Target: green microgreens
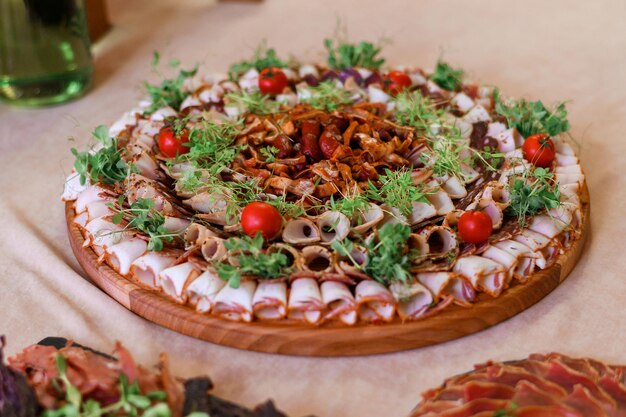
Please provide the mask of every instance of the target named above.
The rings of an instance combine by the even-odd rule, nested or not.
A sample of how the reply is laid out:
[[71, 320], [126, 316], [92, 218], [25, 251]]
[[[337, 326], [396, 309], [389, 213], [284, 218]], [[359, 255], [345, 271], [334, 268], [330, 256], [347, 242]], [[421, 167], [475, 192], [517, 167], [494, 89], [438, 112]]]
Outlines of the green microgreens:
[[515, 402], [511, 402], [507, 407], [506, 409], [499, 409], [495, 411], [492, 417], [515, 417], [516, 415], [515, 411], [517, 410], [517, 405]]
[[248, 236], [228, 238], [225, 243], [226, 248], [236, 254], [236, 258], [239, 264], [238, 266], [227, 264], [220, 264], [218, 268], [218, 274], [221, 279], [227, 281], [230, 286], [234, 288], [239, 288], [242, 275], [253, 275], [259, 278], [264, 279], [278, 278], [288, 275], [291, 271], [288, 257], [283, 253], [278, 252], [270, 253], [263, 252], [263, 245], [264, 241], [261, 234], [258, 233], [253, 239]]
[[365, 194], [360, 192], [356, 184], [352, 188], [348, 188], [346, 193], [342, 194], [341, 198], [335, 200], [334, 196], [332, 196], [324, 207], [334, 211], [339, 211], [349, 218], [353, 218], [356, 215], [365, 213], [370, 208], [370, 204]]
[[280, 109], [281, 105], [280, 103], [274, 100], [269, 96], [263, 94], [257, 90], [250, 92], [239, 90], [241, 91], [226, 94], [225, 97], [227, 104], [232, 103], [245, 112], [260, 115], [264, 115], [276, 113]]
[[450, 176], [456, 176], [459, 178], [464, 178], [463, 165], [472, 163], [470, 155], [463, 155], [464, 151], [469, 148], [465, 139], [461, 137], [459, 130], [455, 128], [442, 128], [440, 133], [429, 139], [430, 149], [420, 154], [420, 161], [432, 169], [434, 174], [439, 177]]
[[403, 169], [392, 171], [386, 167], [385, 174], [380, 176], [378, 180], [382, 186], [376, 187], [370, 180], [368, 183], [368, 188], [365, 193], [366, 197], [372, 200], [385, 203], [391, 207], [397, 208], [403, 214], [409, 216], [412, 211], [412, 203], [418, 201], [427, 202], [424, 191], [422, 186], [414, 183], [411, 177], [411, 170]]
[[377, 281], [387, 285], [395, 281], [406, 282], [412, 277], [409, 271], [411, 262], [417, 254], [415, 250], [408, 250], [407, 242], [412, 229], [409, 226], [398, 223], [387, 223], [378, 230], [376, 239], [369, 239], [364, 242], [368, 260], [364, 268], [356, 262], [352, 256], [355, 244], [347, 238], [342, 241], [334, 241], [330, 247], [340, 255], [349, 258], [354, 266], [360, 269]]
[[294, 218], [300, 217], [306, 213], [301, 201], [286, 201], [286, 194], [282, 194], [274, 198], [268, 199], [264, 201], [277, 208], [281, 214], [281, 215]]
[[80, 177], [80, 184], [84, 185], [88, 177], [92, 183], [102, 182], [106, 184], [115, 184], [121, 182], [126, 179], [131, 172], [137, 172], [137, 168], [133, 165], [126, 162], [122, 159], [121, 152], [117, 145], [117, 139], [109, 137], [107, 126], [99, 125], [92, 134], [102, 146], [94, 152], [80, 152], [76, 149], [72, 147], [71, 151], [75, 158], [74, 168]]
[[[125, 374], [119, 374], [119, 389], [120, 397], [118, 401], [104, 406], [94, 399], [85, 400], [77, 387], [72, 384], [67, 375], [67, 359], [59, 353], [55, 358], [58, 375], [52, 384], [65, 394], [64, 403], [61, 407], [54, 410], [44, 410], [41, 417], [111, 417], [115, 416], [144, 417], [172, 417], [172, 412], [166, 402], [167, 394], [163, 391], [154, 391], [143, 394], [137, 381], [130, 384]], [[193, 417], [209, 417], [206, 413], [195, 412]]]
[[308, 87], [311, 93], [310, 97], [304, 98], [303, 97], [302, 102], [306, 103], [314, 108], [330, 112], [337, 110], [341, 106], [352, 103], [352, 94], [348, 91], [342, 88], [338, 88], [333, 80], [329, 80], [321, 83], [317, 86]]
[[253, 57], [248, 60], [243, 60], [230, 66], [228, 72], [230, 80], [236, 80], [241, 75], [253, 68], [260, 72], [263, 69], [272, 67], [283, 68], [287, 66], [287, 63], [279, 59], [274, 49], [269, 47], [268, 49], [264, 42], [256, 49]]
[[516, 128], [524, 137], [539, 133], [544, 133], [551, 137], [563, 132], [567, 132], [570, 128], [570, 124], [567, 120], [567, 112], [565, 107], [565, 103], [560, 103], [551, 111], [547, 109], [541, 101], [536, 101], [532, 102], [521, 99], [517, 101], [507, 102], [503, 101], [497, 88], [494, 92], [495, 111], [506, 118], [508, 126]]
[[155, 202], [150, 199], [139, 199], [132, 204], [128, 209], [123, 209], [124, 196], [120, 196], [117, 202], [117, 206], [112, 203], [107, 204], [110, 209], [115, 213], [111, 221], [115, 224], [120, 224], [125, 220], [129, 223], [124, 227], [124, 231], [129, 230], [135, 230], [145, 234], [149, 237], [148, 250], [159, 251], [163, 249], [164, 243], [170, 243], [174, 241], [174, 238], [180, 236], [180, 232], [174, 233], [165, 227], [165, 219], [164, 215], [154, 208]]
[[556, 208], [561, 205], [560, 198], [560, 194], [554, 174], [547, 169], [538, 167], [534, 169], [528, 165], [525, 170], [518, 176], [514, 177], [512, 181], [509, 185], [510, 199], [510, 204], [507, 208], [507, 213], [518, 217], [519, 223], [522, 227], [526, 225], [527, 217], [537, 214], [541, 211]]
[[265, 162], [268, 163], [274, 163], [276, 160], [276, 156], [279, 151], [279, 149], [273, 146], [266, 146], [268, 147], [261, 148], [260, 150], [261, 156], [262, 154], [265, 158]]
[[[162, 107], [169, 106], [177, 111], [187, 94], [183, 90], [183, 85], [186, 79], [195, 76], [198, 68], [196, 67], [190, 70], [185, 70], [181, 69], [177, 77], [172, 79], [163, 79], [160, 85], [155, 85], [145, 82], [144, 85], [151, 99], [151, 105], [146, 109], [145, 113], [151, 113]], [[157, 67], [160, 58], [158, 52], [155, 52], [154, 57], [152, 62], [153, 68]], [[174, 64], [178, 65], [178, 61], [171, 61], [170, 66]]]
[[376, 58], [382, 49], [371, 43], [363, 41], [357, 44], [352, 44], [338, 40], [328, 39], [324, 39], [324, 45], [328, 52], [328, 64], [331, 68], [340, 70], [348, 68], [357, 67], [372, 69], [379, 69], [385, 62], [385, 58]]
[[452, 91], [456, 90], [461, 87], [463, 81], [464, 71], [461, 69], [455, 69], [448, 64], [440, 60], [437, 63], [435, 71], [428, 77], [438, 85], [444, 89]]
[[434, 127], [440, 126], [442, 123], [443, 109], [437, 109], [436, 104], [429, 98], [423, 96], [418, 92], [411, 92], [403, 90], [396, 97], [396, 108], [395, 117], [398, 124], [412, 127], [419, 132], [431, 135]]
[[[237, 133], [241, 126], [240, 121], [228, 122], [218, 124], [208, 120], [202, 120], [195, 123], [189, 132], [189, 152], [185, 154], [178, 156], [176, 162], [190, 161], [197, 168], [205, 171], [205, 174], [209, 176], [216, 176], [225, 170], [229, 169], [230, 165], [237, 155], [242, 149], [242, 147], [233, 145]], [[182, 119], [180, 123], [175, 123], [175, 131], [186, 124], [187, 119]]]

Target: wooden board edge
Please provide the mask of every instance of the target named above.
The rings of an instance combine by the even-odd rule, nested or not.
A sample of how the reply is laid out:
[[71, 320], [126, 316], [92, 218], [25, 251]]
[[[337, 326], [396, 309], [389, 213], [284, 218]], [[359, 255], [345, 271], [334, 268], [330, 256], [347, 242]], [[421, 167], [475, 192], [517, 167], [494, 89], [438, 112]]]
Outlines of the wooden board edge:
[[71, 202], [66, 203], [66, 218], [69, 238], [72, 249], [80, 265], [94, 282], [104, 291], [129, 310], [150, 321], [183, 334], [225, 346], [260, 352], [301, 356], [353, 356], [396, 352], [445, 342], [483, 330], [510, 318], [538, 302], [565, 280], [581, 256], [589, 229], [590, 202], [587, 187], [584, 183], [581, 199], [583, 210], [581, 237], [575, 241], [567, 252], [560, 255], [555, 263], [550, 268], [537, 272], [528, 283], [511, 287], [498, 298], [484, 298], [470, 307], [451, 306], [436, 315], [423, 320], [403, 323], [398, 321], [382, 325], [364, 324], [353, 326], [310, 326], [299, 324], [282, 324], [258, 322], [246, 323], [233, 322], [197, 313], [189, 307], [177, 304], [135, 284], [117, 273], [105, 264], [98, 264], [96, 255], [91, 249], [82, 247], [83, 237], [78, 227], [73, 223], [74, 213]]

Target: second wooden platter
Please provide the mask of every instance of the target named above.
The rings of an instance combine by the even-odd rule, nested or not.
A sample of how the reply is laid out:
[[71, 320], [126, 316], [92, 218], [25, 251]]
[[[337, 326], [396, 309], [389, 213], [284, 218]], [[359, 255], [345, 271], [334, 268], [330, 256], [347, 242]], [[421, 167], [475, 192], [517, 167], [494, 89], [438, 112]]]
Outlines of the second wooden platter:
[[480, 331], [512, 317], [536, 303], [557, 287], [568, 275], [580, 258], [588, 232], [589, 218], [589, 196], [585, 185], [581, 200], [583, 204], [582, 233], [580, 238], [547, 269], [536, 272], [527, 284], [516, 284], [507, 289], [496, 299], [482, 293], [471, 307], [450, 306], [438, 314], [421, 320], [403, 323], [397, 318], [393, 322], [379, 325], [359, 324], [354, 326], [336, 325], [323, 325], [319, 327], [295, 323], [233, 322], [198, 313], [190, 307], [177, 304], [152, 291], [142, 288], [118, 274], [105, 264], [98, 264], [96, 255], [91, 249], [82, 247], [84, 240], [80, 230], [73, 221], [75, 214], [71, 203], [66, 203], [66, 217], [70, 244], [79, 263], [93, 281], [105, 292], [129, 310], [150, 321], [186, 335], [218, 344], [248, 350], [279, 354], [313, 356], [350, 356], [394, 352], [431, 345], [451, 340]]

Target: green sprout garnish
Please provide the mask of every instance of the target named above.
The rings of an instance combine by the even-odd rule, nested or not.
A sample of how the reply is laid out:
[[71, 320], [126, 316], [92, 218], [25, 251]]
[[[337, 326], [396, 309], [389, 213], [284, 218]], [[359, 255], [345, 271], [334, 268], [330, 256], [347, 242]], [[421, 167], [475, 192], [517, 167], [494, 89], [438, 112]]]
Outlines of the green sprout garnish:
[[353, 44], [331, 39], [324, 39], [324, 45], [328, 52], [328, 64], [331, 68], [340, 70], [353, 67], [359, 67], [371, 69], [379, 69], [385, 62], [385, 58], [376, 58], [382, 49], [371, 43], [363, 41], [357, 44]]
[[435, 70], [429, 77], [429, 78], [442, 88], [450, 91], [454, 91], [460, 88], [463, 81], [464, 71], [461, 69], [455, 69], [448, 64], [440, 60], [437, 63]]
[[236, 80], [241, 75], [253, 68], [260, 72], [262, 69], [274, 67], [281, 68], [287, 67], [287, 63], [279, 59], [274, 49], [266, 47], [265, 42], [256, 49], [253, 57], [248, 60], [243, 60], [230, 66], [228, 73], [231, 80]]
[[367, 197], [372, 200], [384, 203], [399, 210], [403, 214], [407, 216], [411, 214], [412, 210], [412, 203], [418, 201], [427, 202], [423, 187], [415, 183], [411, 177], [411, 171], [406, 169], [394, 171], [386, 168], [385, 174], [380, 176], [378, 181], [382, 184], [379, 188], [371, 182], [368, 182], [368, 188], [365, 193]]
[[264, 115], [276, 113], [280, 109], [281, 105], [280, 103], [274, 100], [269, 96], [263, 94], [257, 90], [250, 92], [242, 90], [240, 91], [226, 94], [225, 97], [228, 103], [233, 103], [245, 112], [260, 115]]
[[[197, 66], [190, 70], [185, 70], [181, 69], [177, 77], [172, 79], [163, 79], [160, 85], [155, 85], [145, 82], [144, 85], [151, 99], [151, 105], [146, 109], [145, 113], [151, 113], [162, 107], [169, 106], [177, 111], [188, 93], [183, 91], [183, 86], [186, 79], [196, 75], [198, 68]], [[154, 69], [158, 65], [160, 56], [156, 51], [152, 62]], [[178, 65], [178, 61], [172, 61], [170, 65], [174, 64]]]
[[331, 112], [336, 110], [343, 105], [352, 103], [351, 93], [343, 88], [338, 88], [334, 81], [330, 80], [321, 83], [317, 86], [307, 88], [311, 91], [311, 97], [303, 98], [302, 101], [317, 109]]

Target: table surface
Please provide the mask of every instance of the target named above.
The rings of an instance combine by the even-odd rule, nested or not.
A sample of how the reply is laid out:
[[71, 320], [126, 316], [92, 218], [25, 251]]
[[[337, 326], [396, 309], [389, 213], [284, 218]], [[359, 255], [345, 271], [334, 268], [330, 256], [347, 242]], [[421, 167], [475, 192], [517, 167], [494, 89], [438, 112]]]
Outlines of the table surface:
[[[321, 417], [405, 416], [424, 390], [487, 359], [504, 360], [524, 357], [533, 352], [559, 351], [571, 355], [590, 355], [609, 362], [626, 363], [626, 286], [624, 248], [626, 232], [623, 209], [626, 199], [626, 137], [626, 1], [437, 1], [279, 1], [253, 2], [161, 1], [113, 1], [109, 4], [115, 29], [94, 47], [96, 68], [94, 88], [81, 100], [61, 106], [35, 110], [0, 107], [0, 228], [0, 333], [7, 334], [9, 354], [48, 335], [61, 335], [109, 351], [116, 339], [122, 341], [142, 363], [155, 363], [161, 350], [169, 353], [176, 373], [185, 377], [207, 372], [216, 382], [216, 395], [251, 406], [271, 397], [291, 416], [315, 414]], [[85, 279], [68, 245], [60, 196], [62, 183], [72, 164], [70, 146], [84, 147], [95, 125], [112, 122], [142, 98], [141, 80], [158, 78], [149, 68], [154, 49], [166, 59], [177, 58], [191, 66], [198, 62], [202, 71], [225, 71], [230, 62], [249, 56], [263, 38], [282, 55], [292, 54], [306, 60], [323, 60], [322, 38], [333, 34], [339, 18], [347, 27], [352, 40], [392, 40], [383, 51], [389, 63], [431, 67], [440, 55], [481, 83], [494, 83], [509, 95], [554, 102], [567, 99], [573, 137], [578, 143], [591, 194], [592, 208], [591, 233], [584, 255], [570, 277], [542, 302], [507, 322], [469, 337], [435, 346], [394, 354], [349, 358], [301, 358], [246, 352], [202, 342], [156, 326], [130, 313]]]

